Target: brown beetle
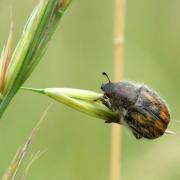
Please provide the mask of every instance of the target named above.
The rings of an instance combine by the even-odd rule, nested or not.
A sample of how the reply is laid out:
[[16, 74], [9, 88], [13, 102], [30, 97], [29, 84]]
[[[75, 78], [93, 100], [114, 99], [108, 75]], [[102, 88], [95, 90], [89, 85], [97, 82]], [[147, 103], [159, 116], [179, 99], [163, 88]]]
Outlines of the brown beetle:
[[[170, 119], [170, 114], [167, 106], [165, 102], [161, 99], [157, 93], [147, 87], [147, 86], [126, 81], [120, 82], [115, 83], [111, 82], [107, 74], [104, 71], [103, 74], [108, 78], [109, 82], [105, 84], [102, 84], [101, 88], [104, 93], [102, 100], [103, 104], [113, 111], [119, 113], [120, 117], [118, 123], [126, 125], [132, 132], [134, 136], [138, 139], [145, 138], [150, 139], [154, 139], [159, 137], [163, 135], [169, 123]], [[114, 121], [106, 121], [106, 123], [110, 123]]]

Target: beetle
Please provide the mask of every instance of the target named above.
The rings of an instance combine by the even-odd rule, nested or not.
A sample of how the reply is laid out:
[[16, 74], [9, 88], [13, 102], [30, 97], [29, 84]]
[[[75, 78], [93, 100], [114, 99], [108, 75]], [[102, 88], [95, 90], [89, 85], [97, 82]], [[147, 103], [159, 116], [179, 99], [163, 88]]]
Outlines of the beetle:
[[[127, 81], [117, 82], [111, 82], [107, 74], [104, 71], [102, 74], [108, 78], [109, 83], [102, 84], [101, 88], [104, 93], [102, 99], [102, 103], [111, 110], [119, 114], [119, 122], [115, 122], [121, 124], [122, 124], [128, 127], [131, 131], [137, 140], [138, 139], [145, 138], [150, 139], [154, 139], [159, 137], [163, 135], [167, 128], [170, 121], [170, 113], [167, 105], [165, 102], [156, 92], [145, 85], [131, 82]], [[113, 120], [109, 120], [105, 123], [110, 123], [114, 122]]]

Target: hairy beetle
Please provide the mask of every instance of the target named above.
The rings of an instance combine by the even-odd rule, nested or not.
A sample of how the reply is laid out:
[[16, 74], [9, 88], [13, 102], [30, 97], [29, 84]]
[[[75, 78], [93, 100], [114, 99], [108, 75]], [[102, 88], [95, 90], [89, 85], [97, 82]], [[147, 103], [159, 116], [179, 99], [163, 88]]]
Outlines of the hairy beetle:
[[[132, 132], [134, 136], [138, 139], [145, 138], [150, 139], [154, 139], [159, 137], [163, 135], [169, 123], [170, 119], [170, 114], [167, 105], [157, 93], [146, 86], [142, 84], [133, 83], [133, 82], [124, 81], [115, 83], [111, 82], [107, 74], [104, 71], [103, 74], [108, 78], [109, 82], [104, 84], [102, 84], [101, 88], [104, 93], [102, 100], [103, 104], [113, 111], [118, 112], [119, 116], [119, 123], [127, 126]], [[110, 123], [114, 121], [106, 121], [106, 123]]]

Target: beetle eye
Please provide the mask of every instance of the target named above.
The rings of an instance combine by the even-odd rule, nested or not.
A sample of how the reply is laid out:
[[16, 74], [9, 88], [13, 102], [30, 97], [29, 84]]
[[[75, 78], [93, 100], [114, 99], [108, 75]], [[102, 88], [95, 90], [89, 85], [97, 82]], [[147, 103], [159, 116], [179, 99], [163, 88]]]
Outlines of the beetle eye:
[[101, 90], [104, 90], [104, 84], [101, 85]]

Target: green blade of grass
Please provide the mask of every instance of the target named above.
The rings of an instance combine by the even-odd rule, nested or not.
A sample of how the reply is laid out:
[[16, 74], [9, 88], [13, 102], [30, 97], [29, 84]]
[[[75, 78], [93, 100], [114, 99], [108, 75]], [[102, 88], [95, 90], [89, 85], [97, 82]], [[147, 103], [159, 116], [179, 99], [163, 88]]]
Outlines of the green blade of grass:
[[9, 65], [5, 82], [3, 93], [3, 98], [0, 105], [0, 117], [2, 116], [7, 106], [22, 84], [29, 76], [32, 72], [44, 53], [47, 48], [48, 43], [50, 40], [63, 14], [65, 9], [67, 8], [71, 1], [69, 0], [44, 0], [46, 1], [41, 1], [39, 5], [35, 9], [32, 14], [28, 22], [24, 31], [21, 39], [11, 59], [10, 65]]

